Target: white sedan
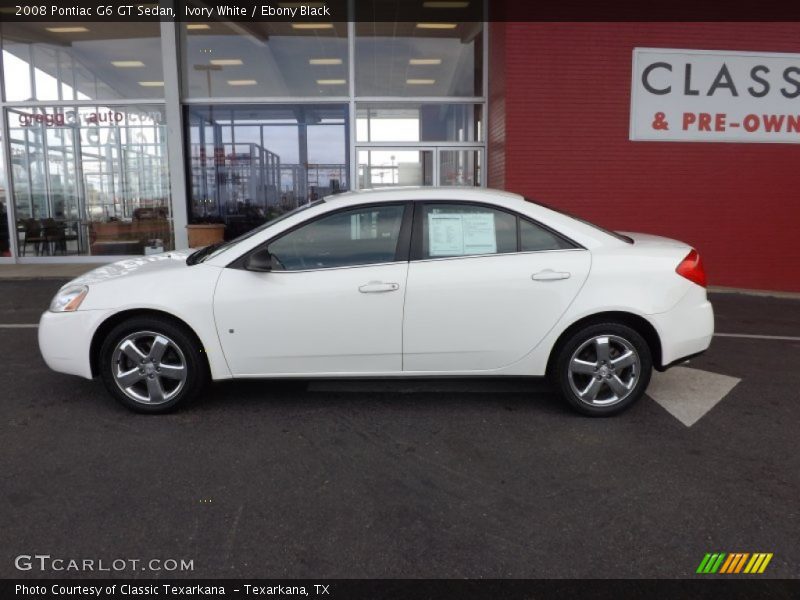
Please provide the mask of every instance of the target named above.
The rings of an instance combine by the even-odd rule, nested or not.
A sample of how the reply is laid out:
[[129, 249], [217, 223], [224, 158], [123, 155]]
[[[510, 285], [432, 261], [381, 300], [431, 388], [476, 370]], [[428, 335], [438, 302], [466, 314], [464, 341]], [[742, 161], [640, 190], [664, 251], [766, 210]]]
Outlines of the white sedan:
[[39, 345], [46, 363], [56, 371], [91, 378], [99, 376], [114, 397], [131, 409], [151, 413], [167, 411], [197, 395], [207, 381], [241, 378], [351, 378], [509, 376], [550, 376], [566, 401], [582, 413], [601, 417], [619, 412], [644, 394], [654, 367], [661, 370], [707, 350], [713, 335], [713, 311], [706, 294], [706, 277], [697, 251], [681, 242], [650, 235], [614, 233], [504, 191], [460, 188], [413, 188], [346, 193], [301, 207], [234, 240], [201, 249], [126, 260], [96, 269], [63, 286], [39, 321]]

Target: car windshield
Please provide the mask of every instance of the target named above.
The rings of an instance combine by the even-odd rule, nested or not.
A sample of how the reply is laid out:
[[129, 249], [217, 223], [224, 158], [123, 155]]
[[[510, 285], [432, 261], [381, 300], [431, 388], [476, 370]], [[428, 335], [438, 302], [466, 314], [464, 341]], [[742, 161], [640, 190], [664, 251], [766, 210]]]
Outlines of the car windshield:
[[562, 210], [526, 197], [525, 200], [576, 220], [628, 244], [633, 244], [634, 240], [628, 236], [604, 228], [575, 215]]
[[281, 215], [231, 240], [217, 243], [202, 248], [189, 255], [186, 261], [188, 265], [193, 265], [205, 261], [218, 255], [223, 251], [232, 246], [298, 213], [320, 204], [325, 200], [317, 200], [300, 206]]

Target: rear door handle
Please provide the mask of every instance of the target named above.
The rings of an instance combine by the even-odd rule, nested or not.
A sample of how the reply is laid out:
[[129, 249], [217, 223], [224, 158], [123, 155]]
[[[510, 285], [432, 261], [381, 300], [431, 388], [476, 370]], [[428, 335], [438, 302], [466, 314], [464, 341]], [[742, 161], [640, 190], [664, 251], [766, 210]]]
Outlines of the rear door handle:
[[572, 275], [568, 272], [562, 272], [554, 271], [550, 269], [546, 269], [532, 275], [532, 279], [536, 281], [555, 281], [560, 280], [567, 279]]
[[369, 283], [359, 286], [359, 292], [364, 293], [384, 293], [398, 290], [400, 286], [396, 283], [374, 282], [369, 282]]

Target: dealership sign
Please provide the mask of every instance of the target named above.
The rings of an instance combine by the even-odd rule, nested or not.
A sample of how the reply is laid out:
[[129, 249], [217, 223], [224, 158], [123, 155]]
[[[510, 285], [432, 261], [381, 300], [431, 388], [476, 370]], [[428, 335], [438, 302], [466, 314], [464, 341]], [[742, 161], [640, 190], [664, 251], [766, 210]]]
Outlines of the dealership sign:
[[633, 54], [630, 126], [630, 139], [654, 141], [759, 142], [800, 143], [800, 54], [636, 48]]

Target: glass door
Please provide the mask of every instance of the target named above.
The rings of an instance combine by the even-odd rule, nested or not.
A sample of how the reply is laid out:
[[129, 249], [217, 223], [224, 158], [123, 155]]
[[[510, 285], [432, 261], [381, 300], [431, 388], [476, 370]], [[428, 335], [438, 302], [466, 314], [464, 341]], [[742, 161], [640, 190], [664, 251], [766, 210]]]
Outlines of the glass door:
[[459, 186], [474, 187], [483, 185], [483, 149], [474, 147], [417, 147], [413, 146], [395, 147], [362, 146], [357, 148], [358, 160], [358, 189], [364, 189], [403, 186]]
[[363, 189], [398, 186], [434, 186], [435, 148], [376, 148], [374, 149], [358, 149], [358, 179], [359, 189]]
[[437, 152], [438, 156], [438, 185], [443, 186], [462, 186], [473, 187], [482, 185], [482, 163], [482, 150], [473, 148], [438, 148]]

